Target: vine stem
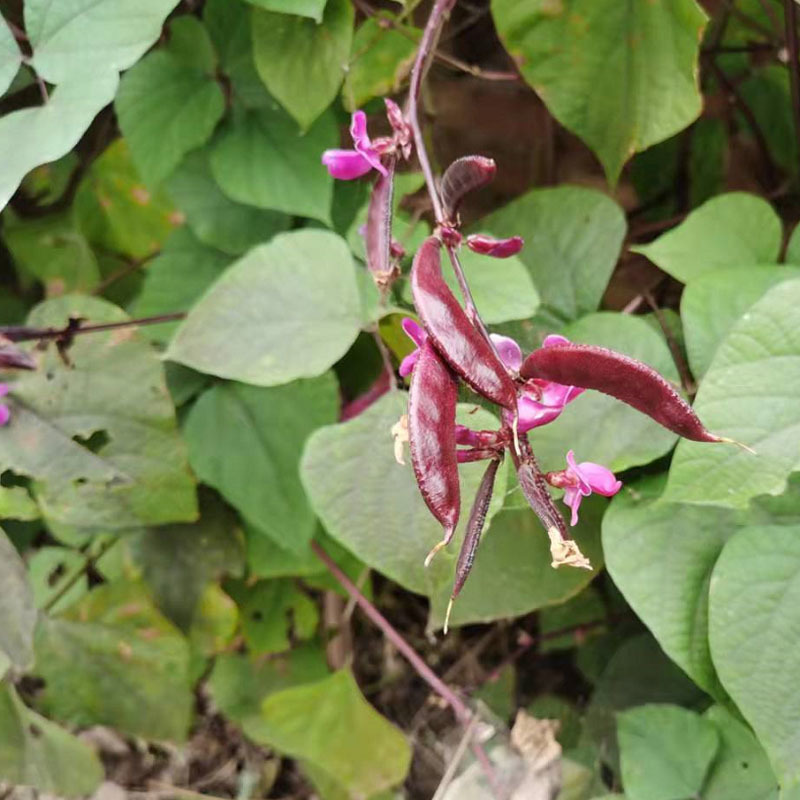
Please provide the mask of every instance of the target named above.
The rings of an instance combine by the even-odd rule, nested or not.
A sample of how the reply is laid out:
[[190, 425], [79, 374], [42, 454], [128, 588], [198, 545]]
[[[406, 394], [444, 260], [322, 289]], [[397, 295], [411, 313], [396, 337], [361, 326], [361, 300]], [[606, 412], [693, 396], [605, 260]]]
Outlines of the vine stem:
[[[310, 544], [313, 551], [371, 622], [376, 625], [425, 682], [450, 706], [460, 723], [465, 726], [469, 726], [473, 719], [474, 715], [466, 704], [424, 661], [421, 657], [329, 556], [315, 541]], [[493, 768], [488, 756], [480, 743], [473, 739], [470, 746], [483, 769], [495, 795], [500, 798], [499, 788]]]
[[[444, 216], [443, 205], [437, 188], [419, 120], [419, 99], [423, 80], [433, 55], [446, 18], [455, 5], [456, 0], [436, 0], [429, 16], [416, 56], [411, 73], [407, 111], [408, 119], [413, 131], [417, 155], [424, 178], [433, 209], [436, 225], [440, 226], [448, 223]], [[472, 323], [484, 336], [499, 360], [499, 355], [486, 327], [477, 309], [455, 248], [445, 244], [449, 258], [463, 297], [465, 310]]]
[[0, 326], [0, 335], [13, 342], [61, 339], [81, 334], [105, 331], [128, 327], [163, 323], [183, 320], [187, 312], [174, 312], [165, 314], [110, 323], [102, 323], [82, 326], [79, 322], [72, 321], [62, 328], [33, 328], [26, 326]]
[[788, 66], [789, 72], [793, 115], [798, 147], [798, 153], [800, 157], [800, 78], [798, 58], [797, 11], [796, 0], [784, 0], [784, 17], [786, 44], [788, 55]]

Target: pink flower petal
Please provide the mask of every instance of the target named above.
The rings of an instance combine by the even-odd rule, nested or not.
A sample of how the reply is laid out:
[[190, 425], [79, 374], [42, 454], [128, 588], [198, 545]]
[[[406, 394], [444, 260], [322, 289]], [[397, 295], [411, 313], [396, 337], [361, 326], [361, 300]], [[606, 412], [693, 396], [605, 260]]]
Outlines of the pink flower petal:
[[552, 334], [545, 337], [541, 347], [548, 347], [552, 346], [557, 345], [569, 344], [571, 342], [567, 338], [560, 335]]
[[551, 422], [557, 418], [562, 412], [562, 407], [549, 407], [528, 396], [524, 395], [518, 399], [518, 433], [524, 433], [534, 428], [542, 426]]
[[511, 338], [497, 334], [490, 334], [490, 337], [496, 348], [502, 360], [507, 367], [517, 373], [522, 365], [522, 352], [520, 347], [516, 341]]
[[467, 247], [476, 253], [498, 258], [507, 258], [520, 252], [525, 243], [522, 237], [516, 236], [504, 239], [499, 239], [483, 234], [474, 234], [467, 236], [466, 241]]
[[9, 385], [5, 383], [0, 383], [0, 396], [3, 396], [7, 395], [10, 389]]
[[398, 370], [401, 377], [406, 377], [411, 374], [420, 356], [420, 349], [416, 349], [411, 353], [402, 359]]
[[588, 496], [593, 492], [590, 483], [582, 475], [578, 466], [575, 461], [574, 455], [574, 451], [570, 450], [567, 454], [566, 459], [568, 466], [567, 472], [568, 476], [574, 480], [577, 484], [574, 490], [579, 491], [581, 495]]
[[8, 406], [0, 404], [0, 426], [3, 426], [7, 424], [10, 418], [10, 410]]
[[578, 513], [583, 497], [583, 495], [577, 489], [569, 488], [565, 490], [565, 492], [563, 500], [566, 505], [570, 507], [572, 512], [571, 515], [570, 525], [575, 526], [578, 522]]
[[411, 318], [403, 318], [401, 325], [406, 335], [413, 340], [417, 347], [422, 347], [428, 339], [427, 334], [423, 328], [414, 320]]
[[326, 150], [322, 156], [322, 162], [327, 168], [332, 177], [341, 180], [350, 180], [358, 178], [370, 171], [373, 167], [369, 160], [360, 153], [353, 150]]
[[613, 472], [604, 466], [591, 462], [582, 462], [575, 467], [575, 470], [583, 481], [587, 483], [593, 491], [604, 496], [613, 496], [620, 490], [622, 485], [621, 481], [617, 480]]
[[388, 172], [385, 166], [381, 163], [380, 156], [373, 146], [367, 132], [367, 118], [363, 111], [359, 110], [353, 113], [351, 121], [350, 132], [356, 152], [360, 155], [367, 161], [371, 168], [378, 170], [382, 175], [387, 176]]

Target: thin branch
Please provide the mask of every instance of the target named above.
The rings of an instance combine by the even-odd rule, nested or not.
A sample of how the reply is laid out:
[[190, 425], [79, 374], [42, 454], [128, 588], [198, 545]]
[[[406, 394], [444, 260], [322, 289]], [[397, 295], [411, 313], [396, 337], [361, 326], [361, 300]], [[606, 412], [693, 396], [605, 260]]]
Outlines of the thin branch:
[[784, 11], [786, 34], [786, 44], [788, 52], [788, 64], [790, 80], [793, 116], [797, 141], [797, 154], [800, 159], [800, 78], [798, 58], [797, 11], [796, 0], [784, 0]]
[[[402, 636], [369, 600], [365, 597], [351, 580], [315, 541], [310, 544], [313, 551], [371, 622], [376, 625], [400, 653], [411, 665], [417, 673], [451, 708], [461, 724], [468, 727], [473, 719], [473, 714], [464, 701], [437, 676], [421, 657], [406, 641]], [[481, 744], [473, 739], [471, 745], [473, 752], [483, 768], [496, 796], [500, 796], [493, 768], [486, 753]]]
[[181, 320], [185, 318], [187, 312], [174, 312], [165, 314], [111, 323], [104, 323], [89, 325], [84, 325], [73, 320], [62, 328], [35, 328], [24, 326], [0, 326], [0, 335], [14, 342], [45, 340], [56, 340], [76, 335], [105, 331], [129, 327], [170, 322]]
[[716, 78], [724, 89], [736, 103], [752, 132], [764, 163], [768, 181], [772, 190], [777, 184], [777, 171], [769, 150], [765, 136], [752, 110], [746, 102], [736, 86], [718, 65], [712, 57], [708, 62]]
[[108, 540], [101, 545], [97, 552], [92, 554], [87, 557], [83, 565], [74, 572], [45, 603], [43, 607], [43, 611], [48, 612], [69, 592], [82, 576], [86, 574], [91, 567], [119, 541], [119, 537], [115, 537]]

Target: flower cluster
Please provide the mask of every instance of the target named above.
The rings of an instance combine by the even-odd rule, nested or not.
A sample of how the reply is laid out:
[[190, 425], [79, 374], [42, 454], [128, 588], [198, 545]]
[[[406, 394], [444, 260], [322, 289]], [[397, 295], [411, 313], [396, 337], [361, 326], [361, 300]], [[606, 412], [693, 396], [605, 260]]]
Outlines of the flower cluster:
[[[585, 390], [581, 388], [542, 379], [531, 379], [522, 383], [517, 398], [516, 424], [519, 435], [552, 422], [560, 416], [566, 406]], [[614, 496], [623, 484], [604, 466], [590, 462], [576, 464], [573, 450], [566, 455], [567, 469], [549, 473], [545, 477], [552, 486], [565, 489], [564, 502], [572, 509], [571, 526], [577, 525], [579, 508], [583, 499], [594, 492], [607, 496]], [[522, 349], [513, 338], [491, 333], [490, 337], [501, 360], [512, 375], [518, 379], [523, 360]], [[401, 361], [399, 370], [400, 376], [407, 377], [412, 373], [428, 337], [423, 328], [411, 318], [404, 318], [402, 328], [417, 347]], [[456, 442], [480, 451], [500, 445], [501, 439], [486, 432], [477, 432], [463, 426], [456, 426]], [[569, 340], [559, 335], [549, 335], [543, 341], [542, 348], [569, 344]], [[504, 408], [503, 419], [507, 426], [514, 425], [514, 413]], [[462, 461], [471, 460], [465, 451], [460, 451]]]

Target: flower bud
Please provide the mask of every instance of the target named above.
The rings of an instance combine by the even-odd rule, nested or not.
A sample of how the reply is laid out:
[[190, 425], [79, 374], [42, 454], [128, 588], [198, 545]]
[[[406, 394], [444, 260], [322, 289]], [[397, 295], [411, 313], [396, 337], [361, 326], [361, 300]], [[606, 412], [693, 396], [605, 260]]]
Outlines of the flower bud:
[[496, 239], [490, 236], [482, 234], [474, 234], [467, 237], [466, 242], [467, 246], [473, 251], [480, 254], [498, 258], [507, 258], [520, 252], [524, 244], [522, 237], [516, 236], [505, 239]]

